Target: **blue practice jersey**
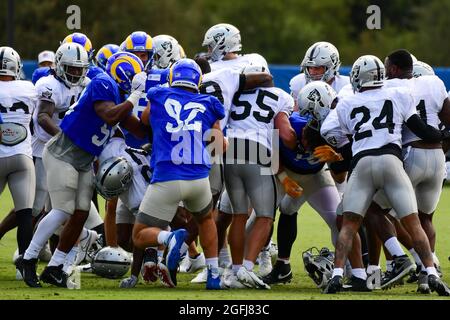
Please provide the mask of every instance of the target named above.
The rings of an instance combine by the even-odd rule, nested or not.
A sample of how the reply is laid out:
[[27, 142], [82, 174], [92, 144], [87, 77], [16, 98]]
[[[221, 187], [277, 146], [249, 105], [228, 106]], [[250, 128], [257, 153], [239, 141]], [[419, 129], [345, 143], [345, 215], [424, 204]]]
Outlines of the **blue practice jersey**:
[[[148, 71], [147, 78], [145, 86], [146, 93], [151, 88], [162, 85], [168, 82], [168, 77], [169, 69], [152, 69]], [[143, 145], [149, 143], [149, 137], [147, 136], [143, 139], [136, 138], [134, 135], [123, 129], [125, 140], [127, 145], [133, 148], [139, 148]], [[132, 112], [139, 118], [147, 105], [147, 99], [142, 97], [139, 101], [138, 106]]]
[[152, 154], [153, 174], [151, 183], [174, 180], [194, 180], [208, 177], [211, 164], [209, 153], [206, 149], [205, 132], [211, 128], [217, 120], [224, 118], [224, 108], [217, 98], [209, 95], [194, 93], [178, 88], [155, 87], [149, 90], [147, 96], [151, 104], [150, 121], [153, 132], [153, 143]]
[[[283, 165], [290, 170], [297, 173], [302, 174], [310, 174], [315, 173], [321, 170], [324, 164], [319, 162], [312, 154], [308, 152], [301, 154], [297, 153], [297, 152], [286, 147], [280, 139], [280, 158]], [[303, 128], [308, 124], [308, 118], [302, 117], [297, 113], [293, 113], [289, 119], [291, 125], [296, 132], [298, 141], [301, 141], [302, 134]]]
[[90, 65], [86, 75], [86, 77], [90, 79], [91, 81], [94, 78], [99, 74], [106, 73], [99, 67], [94, 65]]
[[113, 101], [116, 105], [121, 103], [119, 88], [114, 80], [105, 73], [103, 73], [94, 78], [85, 89], [79, 99], [67, 112], [60, 126], [62, 130], [72, 141], [76, 145], [80, 148], [93, 155], [98, 156], [103, 149], [103, 147], [114, 133], [115, 128], [105, 123], [96, 113], [94, 109], [94, 103], [97, 101]]
[[40, 78], [48, 76], [51, 72], [49, 67], [40, 67], [35, 70], [34, 71], [32, 75], [32, 83], [35, 84]]

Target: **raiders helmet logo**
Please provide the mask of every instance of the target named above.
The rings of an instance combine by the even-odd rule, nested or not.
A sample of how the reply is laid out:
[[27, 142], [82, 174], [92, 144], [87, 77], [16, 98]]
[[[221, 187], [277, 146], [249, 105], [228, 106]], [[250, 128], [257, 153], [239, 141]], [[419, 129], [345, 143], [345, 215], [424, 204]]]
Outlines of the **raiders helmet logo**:
[[336, 66], [338, 59], [337, 54], [335, 53], [334, 53], [330, 55], [330, 58], [334, 66], [335, 64]]
[[352, 77], [356, 79], [359, 77], [360, 70], [360, 66], [358, 65], [357, 65], [353, 68], [352, 73]]
[[168, 41], [165, 42], [161, 44], [161, 45], [164, 50], [167, 51], [171, 52], [173, 48], [172, 47], [172, 43]]
[[321, 96], [318, 90], [316, 89], [314, 89], [314, 90], [310, 92], [307, 98], [309, 100], [313, 102], [319, 102], [321, 98]]
[[226, 35], [223, 32], [215, 34], [213, 38], [216, 43], [222, 42], [224, 39], [224, 35]]

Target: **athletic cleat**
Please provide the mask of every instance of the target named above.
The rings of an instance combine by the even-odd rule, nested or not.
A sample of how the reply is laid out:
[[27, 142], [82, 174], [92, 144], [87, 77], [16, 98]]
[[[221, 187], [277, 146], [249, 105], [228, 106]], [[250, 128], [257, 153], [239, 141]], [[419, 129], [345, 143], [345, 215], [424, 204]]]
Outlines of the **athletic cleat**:
[[428, 282], [428, 276], [426, 272], [423, 271], [419, 273], [418, 278], [418, 287], [417, 292], [424, 294], [430, 294], [431, 292]]
[[282, 261], [278, 260], [275, 264], [271, 272], [267, 275], [262, 278], [262, 280], [266, 283], [270, 285], [272, 284], [283, 283], [290, 283], [293, 277], [290, 265], [290, 263], [287, 263], [287, 264]]
[[328, 294], [333, 294], [341, 291], [343, 286], [342, 281], [342, 277], [340, 276], [333, 276], [329, 281], [327, 285], [323, 291], [323, 293]]
[[371, 292], [372, 290], [367, 287], [367, 284], [366, 280], [353, 276], [346, 282], [342, 286], [343, 291], [363, 292]]
[[381, 281], [381, 288], [385, 290], [390, 288], [401, 283], [403, 278], [415, 270], [415, 265], [410, 260], [407, 255], [399, 256], [400, 257], [395, 256], [392, 264], [393, 268], [391, 272], [385, 274]]
[[167, 287], [172, 288], [176, 287], [177, 283], [176, 276], [177, 270], [169, 270], [167, 266], [165, 265], [164, 261], [162, 261], [157, 263], [157, 271], [158, 277], [159, 277], [162, 284]]
[[17, 270], [21, 271], [21, 274], [24, 281], [28, 286], [34, 288], [38, 288], [42, 287], [39, 281], [38, 277], [36, 273], [37, 259], [33, 259], [27, 260], [22, 258], [24, 257], [20, 256], [19, 257], [15, 263]]
[[278, 257], [278, 249], [277, 244], [271, 241], [270, 242], [269, 249], [269, 253], [270, 253], [272, 265], [275, 265], [276, 262]]
[[177, 270], [179, 262], [181, 258], [181, 254], [180, 251], [181, 247], [185, 240], [188, 234], [185, 229], [179, 229], [173, 232], [172, 232], [167, 242], [168, 243], [167, 248], [167, 257], [166, 255], [167, 266], [169, 270]]
[[241, 283], [250, 288], [263, 289], [270, 289], [270, 286], [267, 284], [262, 280], [252, 271], [248, 271], [245, 267], [241, 267], [238, 271], [237, 276], [237, 278]]
[[428, 275], [428, 284], [431, 291], [432, 292], [436, 291], [437, 292], [439, 296], [450, 296], [450, 290], [448, 286], [438, 277], [434, 275]]
[[207, 279], [207, 268], [204, 268], [195, 278], [191, 280], [191, 283], [206, 283]]
[[77, 270], [82, 273], [92, 273], [92, 268], [91, 263], [86, 263], [88, 264], [80, 265], [79, 265], [75, 267], [76, 269]]
[[138, 277], [131, 275], [130, 277], [123, 279], [120, 283], [119, 287], [122, 288], [134, 288], [136, 285], [138, 281]]
[[271, 272], [273, 268], [270, 254], [269, 249], [263, 249], [259, 254], [259, 268], [258, 273], [260, 277], [263, 277], [267, 275]]
[[213, 277], [213, 268], [208, 267], [208, 271], [206, 287], [207, 290], [216, 290], [229, 289], [226, 285], [222, 280], [218, 270], [216, 269], [214, 273], [216, 274], [216, 277]]
[[67, 282], [68, 276], [63, 270], [63, 266], [62, 264], [58, 266], [47, 266], [44, 270], [40, 276], [40, 280], [46, 283], [47, 283], [60, 287], [67, 288]]
[[410, 274], [409, 278], [405, 281], [408, 283], [414, 283], [418, 281], [420, 272], [421, 272], [422, 267], [416, 264], [416, 268], [415, 272], [411, 273]]
[[248, 287], [246, 286], [239, 281], [236, 275], [233, 274], [226, 279], [225, 278], [224, 283], [228, 288], [233, 289], [244, 289]]
[[193, 258], [189, 257], [188, 255], [185, 257], [180, 265], [180, 272], [183, 273], [193, 273], [206, 267], [205, 257], [203, 253], [199, 253], [197, 257]]
[[157, 250], [156, 250], [152, 248], [146, 248], [144, 252], [143, 261], [142, 278], [143, 276], [144, 281], [149, 282], [155, 282], [158, 278], [158, 267]]

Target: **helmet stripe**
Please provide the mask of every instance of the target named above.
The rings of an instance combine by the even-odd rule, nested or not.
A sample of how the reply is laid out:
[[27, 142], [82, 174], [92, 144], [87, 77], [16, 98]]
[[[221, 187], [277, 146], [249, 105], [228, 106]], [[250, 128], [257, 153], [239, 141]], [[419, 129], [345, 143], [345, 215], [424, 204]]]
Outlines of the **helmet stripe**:
[[381, 80], [381, 73], [380, 66], [377, 60], [378, 59], [374, 59], [375, 65], [376, 63], [377, 71], [377, 76], [378, 80]]
[[3, 61], [5, 49], [3, 48], [0, 52], [0, 67], [3, 66]]
[[110, 56], [112, 56], [113, 53], [112, 52], [108, 47], [104, 47], [102, 50], [104, 56], [107, 60]]
[[152, 38], [149, 36], [147, 36], [147, 39], [145, 45], [145, 49], [151, 50], [152, 48]]
[[80, 51], [79, 46], [76, 46], [77, 54], [77, 60], [80, 60], [81, 59], [80, 55]]
[[309, 59], [312, 60], [314, 59], [314, 53], [316, 49], [318, 46], [318, 44], [317, 44], [312, 48]]
[[128, 36], [126, 40], [126, 49], [131, 50], [129, 49], [133, 49], [134, 45], [133, 47], [133, 42], [131, 36]]
[[123, 160], [122, 158], [118, 158], [117, 160], [113, 162], [110, 166], [105, 172], [103, 175], [102, 179], [101, 180], [101, 185], [103, 185], [104, 181], [106, 178], [108, 174], [114, 167], [114, 166]]

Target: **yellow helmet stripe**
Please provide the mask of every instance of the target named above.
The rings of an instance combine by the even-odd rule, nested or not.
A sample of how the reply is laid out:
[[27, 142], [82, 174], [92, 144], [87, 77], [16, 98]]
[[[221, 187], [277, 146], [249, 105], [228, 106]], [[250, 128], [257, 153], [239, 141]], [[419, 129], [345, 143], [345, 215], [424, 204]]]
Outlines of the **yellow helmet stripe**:
[[107, 59], [112, 56], [112, 52], [111, 51], [108, 47], [105, 47], [101, 49], [101, 52], [103, 52], [103, 54], [105, 57]]
[[150, 36], [148, 36], [146, 41], [145, 48], [149, 50], [151, 50], [153, 45], [152, 42], [152, 37]]
[[85, 50], [89, 53], [89, 51], [93, 50], [92, 49], [92, 44], [90, 40], [88, 39], [87, 38], [84, 46]]
[[126, 49], [130, 50], [133, 49], [133, 44], [131, 36], [128, 36], [126, 40]]

